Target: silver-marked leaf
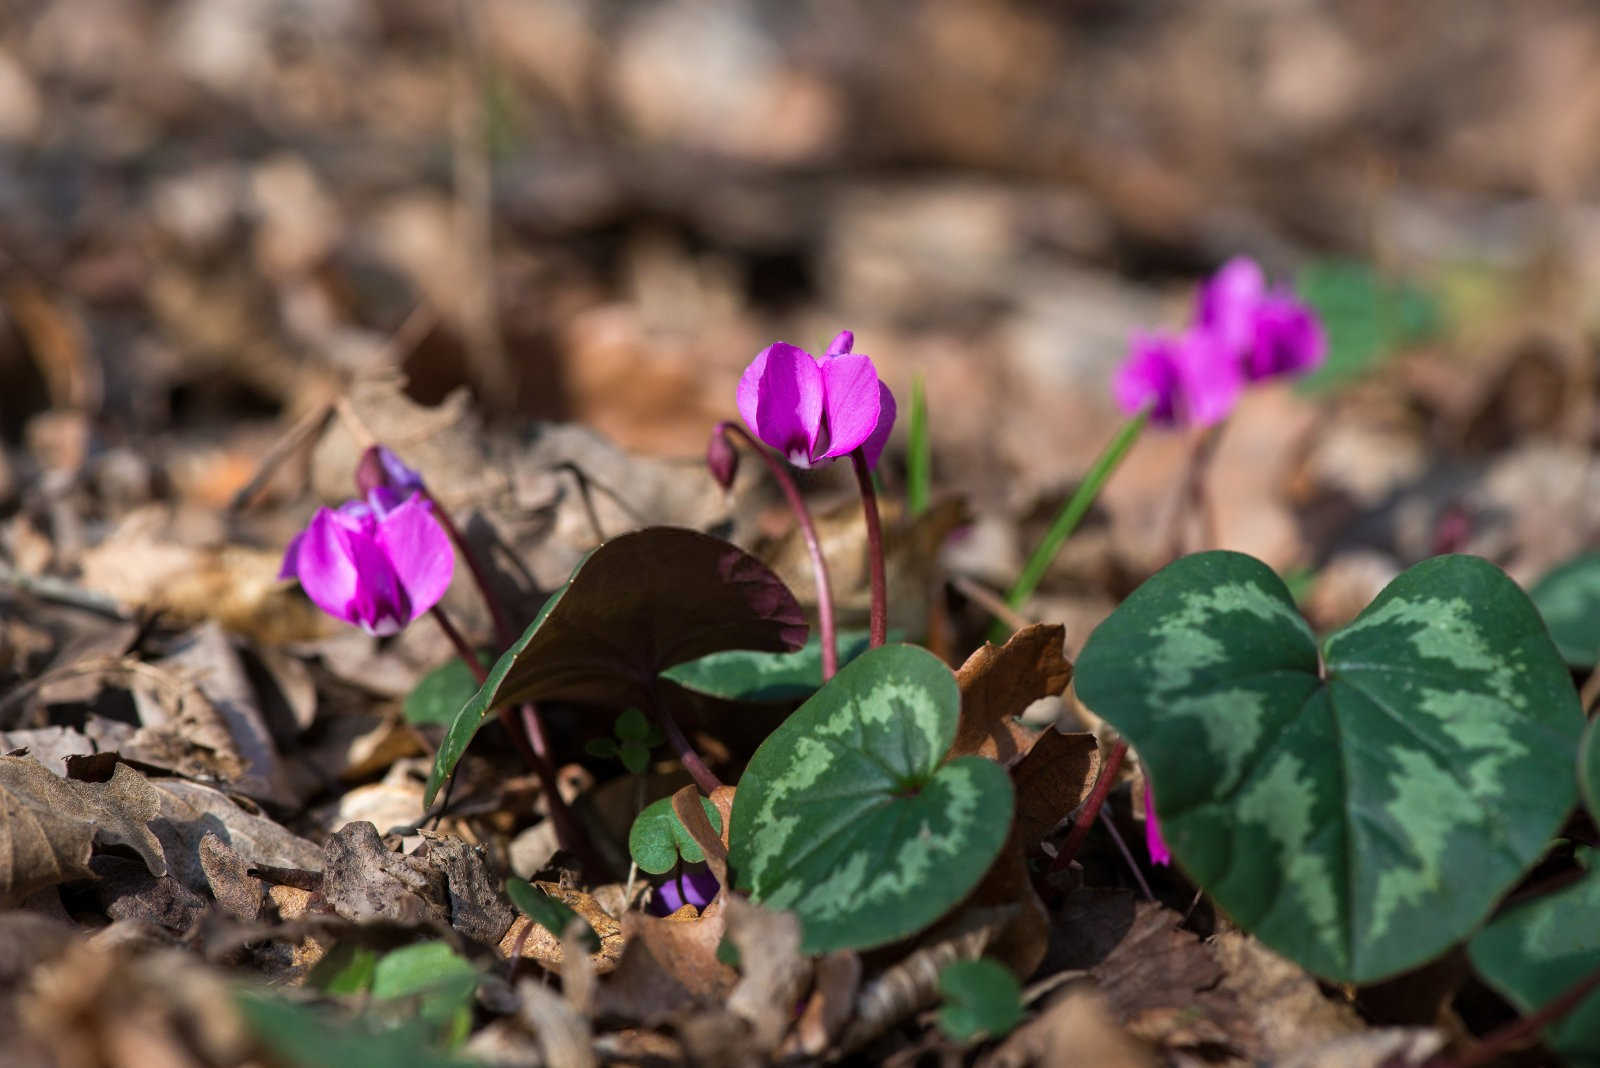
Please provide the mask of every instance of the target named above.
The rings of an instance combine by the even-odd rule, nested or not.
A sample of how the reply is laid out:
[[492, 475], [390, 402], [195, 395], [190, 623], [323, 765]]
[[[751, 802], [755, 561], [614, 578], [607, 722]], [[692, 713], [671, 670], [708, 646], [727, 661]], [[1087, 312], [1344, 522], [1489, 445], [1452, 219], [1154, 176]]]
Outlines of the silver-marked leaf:
[[1591, 817], [1600, 824], [1600, 717], [1590, 722], [1580, 746], [1579, 765], [1579, 780], [1581, 792]]
[[999, 765], [980, 757], [963, 757], [941, 764], [957, 729], [961, 701], [952, 671], [929, 652], [909, 645], [888, 645], [861, 655], [797, 710], [758, 748], [739, 784], [732, 814], [730, 861], [736, 886], [767, 907], [795, 911], [802, 920], [805, 953], [882, 945], [910, 935], [939, 919], [979, 882], [1005, 842], [1014, 803], [1009, 777]]
[[[1498, 917], [1469, 943], [1468, 954], [1476, 970], [1522, 1012], [1529, 1013], [1548, 1003], [1600, 968], [1600, 871], [1592, 871], [1579, 882], [1560, 891], [1511, 908]], [[1544, 1042], [1574, 1068], [1600, 1068], [1600, 990], [1591, 991], [1567, 1016], [1543, 1031]]]
[[1369, 982], [1420, 964], [1467, 935], [1542, 851], [1574, 802], [1573, 761], [1583, 720], [1568, 673], [1531, 601], [1501, 570], [1478, 558], [1451, 555], [1422, 562], [1395, 579], [1355, 621], [1326, 640], [1321, 672], [1317, 647], [1282, 581], [1265, 564], [1238, 553], [1209, 552], [1178, 560], [1135, 591], [1092, 635], [1077, 663], [1077, 695], [1128, 737], [1149, 770], [1166, 841], [1185, 870], [1244, 928], [1316, 974], [1342, 981]]
[[1579, 554], [1548, 572], [1530, 590], [1530, 595], [1542, 615], [1559, 650], [1570, 666], [1581, 669], [1591, 668], [1600, 662], [1600, 552]]
[[617, 536], [598, 547], [579, 564], [568, 583], [550, 599], [530, 626], [492, 668], [484, 684], [456, 716], [441, 743], [424, 795], [429, 805], [492, 709], [522, 701], [561, 700], [612, 707], [648, 706], [657, 675], [669, 667], [729, 648], [788, 652], [803, 645], [808, 627], [795, 597], [763, 563], [728, 542], [688, 529], [655, 527]]
[[[664, 874], [676, 868], [680, 857], [686, 863], [700, 863], [706, 859], [703, 851], [673, 811], [671, 796], [658, 800], [645, 807], [635, 819], [630, 829], [628, 843], [630, 854], [641, 869], [651, 874]], [[714, 831], [720, 834], [722, 830], [721, 814], [709, 799], [701, 797], [701, 802]]]
[[[737, 650], [716, 653], [671, 668], [663, 675], [688, 689], [710, 696], [732, 701], [777, 702], [805, 699], [822, 686], [820, 636], [813, 635], [800, 650], [788, 653], [778, 653]], [[840, 665], [848, 663], [868, 648], [869, 638], [866, 631], [846, 631], [837, 635]]]

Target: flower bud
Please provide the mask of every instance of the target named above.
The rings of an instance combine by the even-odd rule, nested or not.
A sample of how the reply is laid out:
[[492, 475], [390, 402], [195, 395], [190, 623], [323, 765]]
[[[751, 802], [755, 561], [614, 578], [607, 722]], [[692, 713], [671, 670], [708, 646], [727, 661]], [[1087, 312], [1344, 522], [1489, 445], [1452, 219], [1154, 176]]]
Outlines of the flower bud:
[[738, 452], [724, 431], [719, 426], [714, 431], [708, 444], [706, 460], [708, 468], [713, 477], [725, 491], [731, 490], [737, 472], [739, 460]]
[[405, 464], [394, 452], [379, 443], [365, 449], [356, 471], [356, 483], [362, 498], [377, 489], [394, 491], [400, 497], [416, 492], [425, 492], [424, 482], [419, 472]]

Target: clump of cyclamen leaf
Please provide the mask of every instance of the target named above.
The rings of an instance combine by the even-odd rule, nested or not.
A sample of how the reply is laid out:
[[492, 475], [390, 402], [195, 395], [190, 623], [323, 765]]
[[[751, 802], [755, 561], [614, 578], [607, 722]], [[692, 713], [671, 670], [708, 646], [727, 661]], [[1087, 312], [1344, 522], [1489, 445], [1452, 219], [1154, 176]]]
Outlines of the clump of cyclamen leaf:
[[1319, 975], [1342, 981], [1369, 982], [1422, 963], [1471, 933], [1510, 886], [1539, 859], [1575, 799], [1574, 766], [1583, 719], [1568, 673], [1529, 598], [1496, 567], [1476, 557], [1446, 556], [1423, 562], [1395, 579], [1357, 619], [1318, 647], [1281, 580], [1265, 565], [1242, 554], [1214, 551], [1178, 560], [1137, 590], [1092, 634], [1077, 663], [1077, 695], [1130, 739], [1149, 769], [1164, 837], [1175, 859], [1241, 926]]
[[926, 649], [890, 644], [865, 653], [842, 670], [766, 739], [751, 759], [734, 799], [729, 862], [737, 887], [768, 907], [793, 910], [801, 918], [806, 953], [883, 945], [923, 929], [956, 905], [980, 880], [1001, 849], [1010, 826], [1013, 804], [1010, 778], [997, 763], [973, 755], [942, 762], [957, 732], [961, 698], [952, 671]]

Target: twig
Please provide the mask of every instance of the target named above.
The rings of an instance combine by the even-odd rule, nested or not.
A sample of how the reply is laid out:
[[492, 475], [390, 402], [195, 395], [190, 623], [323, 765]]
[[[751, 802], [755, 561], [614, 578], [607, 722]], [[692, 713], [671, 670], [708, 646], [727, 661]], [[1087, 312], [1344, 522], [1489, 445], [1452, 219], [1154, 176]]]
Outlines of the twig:
[[1137, 884], [1148, 901], [1155, 901], [1156, 899], [1136, 859], [1117, 828], [1107, 809], [1103, 805], [1098, 814], [1100, 821], [1111, 837], [1115, 845], [1127, 864]]
[[133, 617], [121, 609], [114, 599], [56, 577], [27, 575], [0, 561], [0, 587], [7, 587], [40, 600], [63, 605], [122, 622], [130, 621]]
[[1013, 630], [1021, 630], [1033, 624], [1035, 620], [1009, 605], [1001, 596], [967, 576], [953, 575], [947, 579], [952, 587], [985, 610], [992, 616]]
[[236, 492], [226, 506], [225, 511], [231, 514], [242, 512], [253, 506], [277, 470], [287, 458], [297, 452], [311, 440], [320, 435], [335, 413], [336, 405], [330, 401], [322, 404], [296, 421], [264, 454], [250, 480]]

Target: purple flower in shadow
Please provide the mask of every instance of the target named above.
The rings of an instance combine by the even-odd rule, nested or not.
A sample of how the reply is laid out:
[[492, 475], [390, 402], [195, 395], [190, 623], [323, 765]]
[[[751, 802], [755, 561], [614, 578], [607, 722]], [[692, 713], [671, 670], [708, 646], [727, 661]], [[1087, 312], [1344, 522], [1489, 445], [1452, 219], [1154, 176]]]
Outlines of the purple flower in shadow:
[[671, 877], [659, 885], [648, 907], [649, 911], [656, 915], [667, 916], [689, 903], [702, 910], [715, 898], [720, 888], [718, 881], [708, 870], [685, 870]]
[[1171, 854], [1163, 838], [1156, 813], [1152, 789], [1147, 779], [1145, 785], [1145, 827], [1147, 851], [1152, 863], [1164, 866], [1171, 865]]
[[861, 447], [869, 467], [875, 466], [890, 434], [896, 413], [894, 398], [867, 356], [852, 352], [853, 333], [843, 330], [820, 359], [795, 346], [778, 341], [758, 354], [740, 378], [736, 399], [741, 414], [755, 436], [784, 455], [791, 464], [804, 469], [846, 455]]
[[433, 514], [431, 505], [418, 491], [405, 495], [384, 485], [369, 490], [365, 500], [348, 501], [337, 509], [321, 508], [288, 547], [279, 577], [298, 579], [309, 598], [327, 613], [378, 635], [393, 634], [434, 606], [446, 592], [454, 571], [454, 555], [449, 538]]
[[1237, 400], [1243, 384], [1238, 364], [1209, 331], [1196, 329], [1180, 335], [1154, 333], [1135, 336], [1129, 355], [1115, 376], [1114, 393], [1119, 406], [1130, 415], [1149, 407], [1153, 424], [1167, 426], [1209, 426], [1227, 416]]

